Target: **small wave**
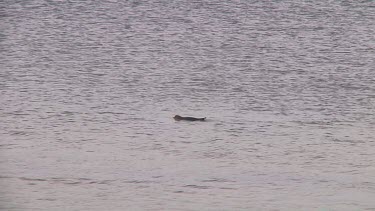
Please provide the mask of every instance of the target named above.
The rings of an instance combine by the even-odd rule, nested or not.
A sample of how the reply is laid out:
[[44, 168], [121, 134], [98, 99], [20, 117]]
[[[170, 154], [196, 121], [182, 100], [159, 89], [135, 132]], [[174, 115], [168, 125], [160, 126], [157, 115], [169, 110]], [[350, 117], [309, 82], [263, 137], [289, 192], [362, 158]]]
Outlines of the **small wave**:
[[18, 178], [21, 180], [30, 181], [47, 181], [47, 179], [32, 178], [22, 177]]
[[339, 139], [335, 138], [334, 140], [333, 138], [333, 142], [337, 142], [350, 143], [355, 144], [362, 143], [366, 143], [365, 141], [361, 140], [355, 140], [343, 139]]
[[234, 182], [226, 179], [218, 178], [213, 178], [211, 179], [207, 179], [200, 181], [203, 182], [221, 182], [219, 183], [226, 182]]
[[58, 199], [48, 198], [40, 198], [36, 200], [47, 201], [55, 201]]
[[[18, 179], [26, 181], [33, 182], [32, 184], [35, 184], [35, 182], [41, 182], [57, 183], [69, 185], [73, 185], [90, 184], [109, 184], [115, 180], [96, 180], [85, 178], [61, 178], [57, 177], [49, 178], [33, 178], [23, 177], [19, 177]], [[5, 178], [11, 178], [9, 177], [2, 177]]]
[[182, 186], [187, 188], [202, 189], [209, 189], [212, 187], [208, 186], [196, 185], [184, 185], [186, 186]]
[[125, 183], [141, 184], [144, 184], [155, 183], [155, 181], [143, 180], [126, 180]]

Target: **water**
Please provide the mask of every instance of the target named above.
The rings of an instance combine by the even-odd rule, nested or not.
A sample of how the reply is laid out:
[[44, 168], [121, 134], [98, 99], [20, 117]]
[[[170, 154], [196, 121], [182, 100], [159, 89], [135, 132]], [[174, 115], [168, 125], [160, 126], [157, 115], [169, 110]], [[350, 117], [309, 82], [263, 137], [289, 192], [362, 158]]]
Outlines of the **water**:
[[[375, 68], [375, 1], [165, 1], [105, 1], [12, 0], [0, 2], [0, 46], [1, 50], [0, 91], [0, 210], [264, 210], [375, 210], [375, 204]], [[208, 118], [206, 122], [175, 122], [172, 117], [176, 114]]]

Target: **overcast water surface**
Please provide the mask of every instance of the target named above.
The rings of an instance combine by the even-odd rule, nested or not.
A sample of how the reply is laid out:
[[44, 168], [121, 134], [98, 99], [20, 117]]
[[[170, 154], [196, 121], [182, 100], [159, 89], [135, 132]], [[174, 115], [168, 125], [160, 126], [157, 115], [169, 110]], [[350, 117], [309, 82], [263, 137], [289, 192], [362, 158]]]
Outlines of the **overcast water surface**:
[[[0, 1], [0, 209], [9, 211], [38, 210], [100, 211], [135, 210], [213, 210], [375, 210], [375, 2], [369, 0], [269, 1], [209, 0], [197, 1], [167, 0], [135, 1], [98, 0], [78, 1], [58, 0]], [[172, 117], [176, 114], [184, 116], [207, 117], [205, 122], [175, 122]]]

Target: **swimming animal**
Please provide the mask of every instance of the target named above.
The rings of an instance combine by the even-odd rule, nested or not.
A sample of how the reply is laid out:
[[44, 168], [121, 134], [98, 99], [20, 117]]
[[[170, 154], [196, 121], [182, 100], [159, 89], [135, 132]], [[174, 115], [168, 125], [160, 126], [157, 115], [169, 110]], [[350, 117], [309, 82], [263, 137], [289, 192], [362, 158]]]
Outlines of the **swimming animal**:
[[184, 117], [177, 115], [176, 114], [173, 118], [177, 121], [183, 120], [190, 121], [205, 121], [206, 117], [202, 118], [188, 117]]

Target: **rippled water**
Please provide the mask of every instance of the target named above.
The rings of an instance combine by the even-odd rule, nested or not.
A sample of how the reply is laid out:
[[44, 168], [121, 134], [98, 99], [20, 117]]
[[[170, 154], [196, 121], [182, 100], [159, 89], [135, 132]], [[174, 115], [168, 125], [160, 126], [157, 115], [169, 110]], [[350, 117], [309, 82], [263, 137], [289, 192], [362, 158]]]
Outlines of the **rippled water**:
[[[374, 1], [324, 0], [318, 1], [119, 1], [10, 0], [0, 2], [0, 46], [1, 50], [0, 91], [0, 210], [341, 210], [375, 210], [375, 204], [375, 5]], [[176, 114], [208, 118], [206, 122], [175, 122], [172, 117]]]

